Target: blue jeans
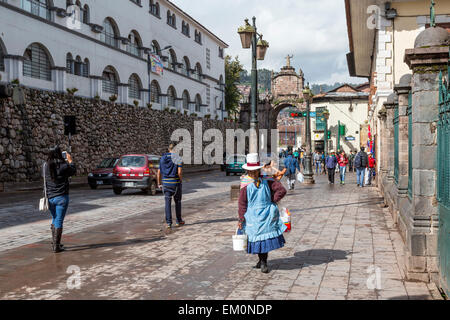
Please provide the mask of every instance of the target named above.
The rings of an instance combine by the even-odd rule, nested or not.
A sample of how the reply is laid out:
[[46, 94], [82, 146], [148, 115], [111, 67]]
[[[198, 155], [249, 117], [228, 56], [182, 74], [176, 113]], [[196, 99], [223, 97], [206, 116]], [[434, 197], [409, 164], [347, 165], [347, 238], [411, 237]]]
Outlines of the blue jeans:
[[181, 210], [182, 190], [182, 183], [174, 185], [164, 185], [163, 190], [165, 197], [165, 208], [166, 222], [168, 225], [172, 225], [172, 197], [174, 197], [177, 222], [182, 222]]
[[316, 166], [316, 174], [319, 174], [321, 171], [321, 162], [319, 161], [317, 161], [315, 162]]
[[356, 168], [357, 178], [357, 184], [362, 187], [364, 187], [365, 174], [366, 168]]
[[51, 213], [53, 219], [52, 220], [52, 224], [53, 224], [55, 228], [63, 228], [64, 219], [68, 208], [69, 202], [69, 195], [63, 195], [65, 196], [60, 196], [50, 199], [49, 200], [49, 209]]
[[344, 167], [340, 167], [340, 175], [341, 183], [344, 182], [345, 182], [346, 168], [347, 168], [345, 165]]

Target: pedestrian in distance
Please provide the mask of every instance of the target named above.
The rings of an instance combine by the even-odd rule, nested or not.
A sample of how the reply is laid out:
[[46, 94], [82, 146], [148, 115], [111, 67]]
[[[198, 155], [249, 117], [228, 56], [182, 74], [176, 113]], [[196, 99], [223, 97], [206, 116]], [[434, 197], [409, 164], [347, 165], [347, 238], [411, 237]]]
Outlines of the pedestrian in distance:
[[349, 156], [349, 160], [348, 164], [349, 172], [353, 172], [354, 170], [354, 163], [355, 155], [353, 151], [351, 151]]
[[365, 151], [365, 147], [361, 147], [361, 151], [356, 155], [355, 160], [355, 165], [357, 176], [357, 186], [362, 187], [360, 188], [364, 187], [365, 173], [366, 169], [368, 165], [368, 156], [366, 152]]
[[168, 152], [163, 155], [160, 160], [160, 167], [157, 176], [159, 187], [162, 188], [165, 198], [165, 213], [167, 229], [171, 229], [173, 221], [172, 218], [172, 198], [174, 198], [176, 215], [176, 227], [180, 227], [186, 224], [185, 223], [182, 218], [182, 178], [183, 180], [182, 163], [181, 158], [177, 155], [173, 153], [174, 146], [172, 143], [168, 148]]
[[248, 237], [247, 254], [258, 255], [259, 261], [254, 268], [261, 269], [261, 273], [269, 273], [268, 262], [268, 256], [269, 252], [284, 247], [286, 241], [283, 235], [287, 228], [280, 218], [279, 208], [277, 204], [286, 196], [286, 190], [280, 182], [274, 179], [272, 181], [261, 178], [261, 170], [264, 166], [260, 163], [258, 154], [249, 154], [247, 157], [247, 162], [243, 167], [254, 181], [241, 189], [239, 199], [239, 221], [238, 226], [240, 230], [243, 230]]
[[345, 185], [345, 179], [347, 167], [349, 160], [345, 152], [343, 151], [342, 150], [339, 156], [338, 155], [338, 160], [340, 175], [340, 179], [341, 185]]
[[284, 163], [285, 168], [287, 169], [285, 175], [287, 177], [288, 189], [290, 190], [294, 190], [295, 186], [297, 169], [300, 173], [300, 167], [298, 162], [296, 158], [293, 157], [292, 152], [291, 152], [285, 160]]
[[375, 174], [376, 160], [371, 152], [369, 152], [368, 157], [368, 165], [369, 175], [368, 184], [369, 186], [372, 185], [372, 180], [374, 176], [375, 178]]
[[48, 199], [49, 210], [52, 216], [51, 230], [52, 232], [52, 249], [54, 253], [59, 253], [65, 250], [61, 242], [64, 221], [69, 205], [69, 177], [76, 175], [76, 168], [70, 154], [66, 152], [61, 152], [60, 146], [55, 146], [49, 150], [46, 161], [43, 167], [43, 175], [45, 179], [45, 186]]
[[330, 154], [327, 156], [326, 161], [326, 166], [328, 174], [328, 178], [329, 184], [334, 184], [335, 180], [335, 171], [338, 163], [337, 160], [334, 150], [331, 150]]
[[321, 170], [321, 156], [319, 152], [317, 150], [314, 154], [314, 158], [315, 168], [316, 175], [320, 174]]

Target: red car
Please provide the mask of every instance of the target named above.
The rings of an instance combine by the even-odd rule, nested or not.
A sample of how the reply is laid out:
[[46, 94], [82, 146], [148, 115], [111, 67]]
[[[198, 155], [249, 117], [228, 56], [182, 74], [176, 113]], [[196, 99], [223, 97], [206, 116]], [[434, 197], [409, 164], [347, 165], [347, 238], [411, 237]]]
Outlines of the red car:
[[135, 154], [131, 154], [129, 155], [125, 155], [120, 158], [113, 171], [113, 178], [112, 182], [113, 186], [113, 190], [116, 195], [120, 195], [124, 189], [140, 189], [150, 195], [155, 195], [158, 189], [157, 178], [157, 174], [159, 167], [160, 157], [155, 155]]
[[117, 158], [106, 158], [88, 175], [88, 183], [91, 189], [96, 189], [100, 185], [111, 185], [113, 177], [113, 170], [119, 159]]

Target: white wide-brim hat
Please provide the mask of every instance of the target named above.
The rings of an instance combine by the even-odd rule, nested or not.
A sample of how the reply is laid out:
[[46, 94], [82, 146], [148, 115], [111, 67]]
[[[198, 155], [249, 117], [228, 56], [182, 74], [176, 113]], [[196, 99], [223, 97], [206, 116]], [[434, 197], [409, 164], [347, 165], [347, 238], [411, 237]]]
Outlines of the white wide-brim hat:
[[250, 171], [252, 171], [259, 170], [265, 166], [260, 164], [259, 155], [256, 153], [253, 154], [248, 154], [247, 157], [247, 163], [241, 167], [245, 170]]

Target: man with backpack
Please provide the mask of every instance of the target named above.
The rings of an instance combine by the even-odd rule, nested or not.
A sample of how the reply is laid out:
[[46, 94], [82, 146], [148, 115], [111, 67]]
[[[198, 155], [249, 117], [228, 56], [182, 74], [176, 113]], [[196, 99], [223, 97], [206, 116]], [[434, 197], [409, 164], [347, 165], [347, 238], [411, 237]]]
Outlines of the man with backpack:
[[336, 155], [333, 149], [328, 156], [325, 161], [326, 168], [328, 173], [328, 176], [329, 184], [334, 184], [335, 180], [335, 174], [336, 168], [338, 163]]
[[365, 174], [366, 169], [368, 166], [368, 156], [366, 152], [365, 151], [365, 147], [361, 147], [361, 151], [356, 155], [355, 160], [355, 165], [357, 176], [357, 184], [360, 188], [364, 187]]
[[296, 176], [296, 170], [301, 171], [300, 168], [299, 164], [296, 158], [294, 158], [292, 153], [291, 151], [286, 159], [285, 158], [284, 165], [286, 169], [286, 174], [288, 185], [288, 190], [293, 190], [295, 186]]

